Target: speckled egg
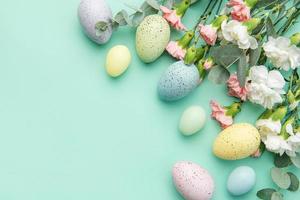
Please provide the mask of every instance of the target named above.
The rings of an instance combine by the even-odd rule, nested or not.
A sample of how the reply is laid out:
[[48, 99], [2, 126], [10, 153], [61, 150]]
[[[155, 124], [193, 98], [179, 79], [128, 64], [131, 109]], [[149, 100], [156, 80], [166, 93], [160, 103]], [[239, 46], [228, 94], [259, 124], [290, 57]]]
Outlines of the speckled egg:
[[161, 99], [167, 101], [175, 101], [181, 99], [189, 94], [198, 86], [200, 82], [200, 78], [198, 70], [195, 65], [185, 65], [183, 61], [179, 61], [174, 63], [169, 67], [167, 69], [160, 79], [158, 85], [158, 93]]
[[103, 44], [107, 42], [111, 37], [112, 33], [112, 27], [113, 26], [109, 25], [106, 31], [102, 32], [103, 33], [99, 36], [96, 35], [96, 31], [95, 26], [97, 22], [102, 21], [107, 22], [111, 22], [112, 17], [112, 13], [110, 8], [107, 4], [105, 0], [81, 0], [78, 10], [78, 15], [80, 23], [84, 31], [89, 38], [95, 42], [99, 44]]
[[255, 172], [251, 167], [245, 166], [240, 166], [233, 170], [230, 174], [227, 181], [227, 189], [232, 195], [237, 196], [242, 195], [248, 192], [254, 187], [256, 180], [256, 176]]
[[126, 46], [122, 45], [117, 45], [112, 48], [109, 51], [106, 57], [106, 70], [108, 74], [109, 75], [113, 77], [117, 77], [123, 74], [127, 69], [131, 61], [131, 55], [129, 50]]
[[233, 160], [242, 159], [247, 157], [254, 153], [259, 147], [260, 143], [260, 135], [257, 129], [253, 125], [246, 123], [238, 123], [240, 124], [235, 124], [227, 128], [220, 133], [217, 137], [214, 142], [213, 149], [214, 154], [218, 157], [227, 160]]
[[197, 164], [187, 161], [182, 161], [175, 164], [172, 171], [173, 179], [174, 184], [178, 192], [183, 196], [185, 200], [208, 200], [212, 198], [214, 190], [214, 183], [213, 179], [207, 170], [204, 169]]
[[182, 115], [179, 124], [179, 129], [182, 134], [186, 136], [189, 136], [194, 134], [198, 132], [204, 127], [206, 120], [206, 114], [204, 109], [200, 106], [191, 106], [185, 110]]
[[142, 61], [146, 63], [150, 63], [154, 61], [161, 56], [165, 49], [170, 39], [170, 28], [167, 22], [164, 18], [159, 15], [148, 15], [142, 22], [138, 27], [136, 33], [136, 50], [138, 55]]

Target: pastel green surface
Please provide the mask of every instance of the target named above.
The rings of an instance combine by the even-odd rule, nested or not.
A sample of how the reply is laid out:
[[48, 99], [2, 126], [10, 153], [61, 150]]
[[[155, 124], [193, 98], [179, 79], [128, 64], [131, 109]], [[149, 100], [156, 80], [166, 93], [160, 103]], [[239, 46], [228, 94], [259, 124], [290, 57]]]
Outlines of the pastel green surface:
[[[155, 63], [148, 65], [141, 62], [136, 55], [134, 45], [135, 31], [124, 27], [114, 34], [112, 39], [106, 46], [98, 46], [85, 37], [81, 30], [77, 17], [77, 7], [80, 0], [49, 0], [45, 1], [35, 0], [11, 0], [1, 2], [0, 13], [0, 89], [1, 93], [0, 104], [0, 199], [11, 200], [95, 200], [103, 199], [110, 200], [122, 199], [135, 200], [169, 200], [182, 199], [173, 188], [171, 177], [171, 168], [177, 160], [190, 160], [199, 164], [210, 171], [216, 182], [215, 200], [245, 199], [250, 200], [256, 199], [254, 192], [266, 186], [273, 186], [268, 170], [272, 167], [272, 158], [269, 153], [258, 159], [249, 159], [237, 161], [223, 161], [213, 156], [211, 149], [213, 141], [220, 129], [216, 122], [209, 120], [201, 133], [191, 137], [184, 137], [177, 130], [179, 118], [184, 110], [191, 105], [200, 104], [210, 113], [208, 103], [213, 98], [224, 104], [230, 104], [233, 99], [225, 95], [225, 86], [215, 86], [206, 80], [194, 93], [183, 100], [175, 103], [165, 103], [159, 100], [156, 93], [156, 86], [161, 74], [173, 60], [165, 54]], [[227, 177], [231, 170], [240, 165], [248, 165], [254, 168], [257, 174], [257, 184], [249, 194], [241, 197], [231, 197], [226, 190]], [[124, 75], [118, 79], [111, 79], [105, 72], [105, 56], [109, 49], [118, 44], [127, 45], [133, 54], [132, 64]], [[237, 117], [237, 122], [253, 122], [260, 110], [254, 106], [245, 106], [242, 113]], [[123, 3], [141, 4], [140, 0], [108, 0], [114, 12], [124, 7]], [[190, 10], [184, 22], [196, 21], [195, 17], [204, 8], [201, 2]], [[286, 199], [297, 199], [299, 193], [285, 193]], [[299, 30], [299, 24], [293, 30]]]

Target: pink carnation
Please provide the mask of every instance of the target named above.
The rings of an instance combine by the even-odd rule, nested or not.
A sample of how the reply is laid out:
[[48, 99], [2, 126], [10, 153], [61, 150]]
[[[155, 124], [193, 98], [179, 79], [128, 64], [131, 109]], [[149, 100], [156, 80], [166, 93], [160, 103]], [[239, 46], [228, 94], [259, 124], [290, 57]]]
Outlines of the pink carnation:
[[232, 125], [233, 123], [233, 118], [231, 116], [227, 116], [226, 113], [226, 109], [225, 109], [219, 105], [216, 101], [211, 101], [210, 104], [212, 111], [211, 116], [220, 123], [221, 127], [224, 129]]
[[208, 44], [213, 46], [214, 45], [215, 45], [217, 38], [217, 29], [215, 28], [211, 25], [204, 25], [200, 24], [199, 26], [199, 30], [202, 37], [205, 41]]
[[179, 46], [178, 42], [172, 41], [170, 41], [166, 48], [166, 51], [175, 58], [180, 59], [178, 60], [182, 60], [185, 56], [186, 52], [185, 48], [184, 50], [181, 46]]
[[249, 20], [251, 17], [250, 12], [250, 8], [243, 2], [245, 1], [239, 0], [230, 0], [228, 4], [228, 5], [232, 7], [231, 16], [233, 19], [238, 21], [243, 22]]
[[246, 87], [241, 87], [237, 76], [236, 74], [232, 75], [231, 75], [227, 82], [228, 92], [230, 96], [236, 97], [242, 100], [243, 101], [245, 101], [247, 97], [247, 91]]
[[167, 20], [171, 25], [172, 26], [176, 29], [179, 30], [187, 30], [185, 26], [183, 25], [181, 21], [181, 17], [176, 14], [176, 10], [171, 10], [166, 7], [162, 6], [160, 6], [161, 11], [162, 9], [163, 14], [163, 18]]

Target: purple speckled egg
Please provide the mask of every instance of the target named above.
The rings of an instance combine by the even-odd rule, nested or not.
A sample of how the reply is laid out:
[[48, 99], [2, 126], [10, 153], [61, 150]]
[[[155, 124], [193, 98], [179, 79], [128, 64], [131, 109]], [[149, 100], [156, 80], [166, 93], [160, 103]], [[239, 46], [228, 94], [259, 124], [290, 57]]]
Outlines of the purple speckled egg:
[[172, 173], [173, 179], [174, 184], [178, 192], [187, 200], [208, 200], [212, 198], [214, 189], [214, 183], [213, 179], [206, 169], [204, 169], [197, 164], [187, 161], [182, 161], [180, 162], [179, 162], [174, 165]]
[[81, 0], [81, 1], [78, 8], [78, 15], [80, 23], [85, 33], [90, 39], [99, 44], [103, 44], [107, 42], [111, 37], [112, 33], [112, 27], [110, 24], [107, 29], [99, 35], [97, 37], [95, 26], [97, 22], [102, 21], [107, 22], [111, 22], [112, 17], [112, 13], [110, 8], [106, 2], [105, 0]]

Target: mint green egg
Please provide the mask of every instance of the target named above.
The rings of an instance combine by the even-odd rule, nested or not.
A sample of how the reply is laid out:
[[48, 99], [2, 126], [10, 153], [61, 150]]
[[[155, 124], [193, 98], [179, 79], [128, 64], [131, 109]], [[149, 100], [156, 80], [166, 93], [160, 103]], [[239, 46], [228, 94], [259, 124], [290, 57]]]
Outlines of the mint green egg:
[[164, 51], [170, 39], [170, 28], [167, 22], [164, 18], [159, 15], [148, 15], [139, 26], [137, 29], [136, 34], [136, 50], [138, 55], [142, 61], [146, 63], [150, 63], [154, 61], [160, 57]]

